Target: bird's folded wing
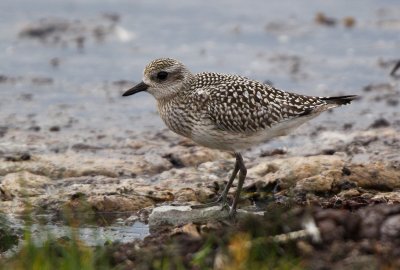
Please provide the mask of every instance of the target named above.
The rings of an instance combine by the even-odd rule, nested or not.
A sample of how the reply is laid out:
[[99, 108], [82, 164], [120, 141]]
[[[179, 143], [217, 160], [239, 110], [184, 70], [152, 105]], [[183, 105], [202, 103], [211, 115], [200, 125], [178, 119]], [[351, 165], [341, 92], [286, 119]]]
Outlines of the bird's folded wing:
[[319, 111], [319, 108], [326, 103], [315, 97], [309, 97], [281, 91], [270, 86], [255, 82], [245, 85], [222, 85], [209, 87], [206, 92], [210, 96], [205, 103], [205, 109], [208, 117], [215, 126], [218, 129], [234, 133], [251, 133], [270, 128], [275, 125], [301, 117], [309, 115]]

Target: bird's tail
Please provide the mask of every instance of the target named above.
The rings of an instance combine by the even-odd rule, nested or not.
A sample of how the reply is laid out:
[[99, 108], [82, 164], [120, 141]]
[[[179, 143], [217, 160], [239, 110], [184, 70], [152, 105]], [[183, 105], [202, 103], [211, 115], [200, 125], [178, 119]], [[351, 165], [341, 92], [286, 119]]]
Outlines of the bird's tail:
[[328, 97], [321, 97], [321, 100], [323, 100], [328, 104], [337, 105], [337, 106], [349, 104], [354, 100], [360, 98], [356, 95], [348, 95], [344, 96]]

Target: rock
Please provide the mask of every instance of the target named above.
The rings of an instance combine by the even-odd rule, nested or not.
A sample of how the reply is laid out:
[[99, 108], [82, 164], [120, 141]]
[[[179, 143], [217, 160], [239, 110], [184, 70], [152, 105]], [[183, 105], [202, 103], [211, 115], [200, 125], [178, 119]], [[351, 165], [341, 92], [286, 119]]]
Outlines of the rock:
[[326, 16], [324, 13], [320, 12], [316, 13], [314, 20], [317, 24], [328, 26], [335, 26], [337, 22], [338, 21], [334, 18]]
[[[382, 204], [372, 207], [363, 208], [358, 211], [358, 215], [359, 215], [362, 221], [362, 225], [359, 233], [361, 237], [368, 238], [379, 239], [381, 232], [381, 228], [382, 226], [390, 216], [395, 216], [400, 215], [400, 205], [389, 205]], [[385, 231], [389, 234], [393, 234], [392, 225], [392, 221], [385, 225], [388, 226]]]
[[387, 166], [382, 163], [374, 163], [370, 164], [352, 164], [348, 166], [351, 173], [347, 177], [348, 180], [357, 183], [360, 187], [382, 191], [391, 191], [395, 189], [400, 188], [400, 170], [389, 166]]
[[390, 191], [400, 188], [400, 170], [393, 166], [387, 165], [381, 162], [360, 164], [345, 164], [344, 159], [336, 155], [329, 156], [323, 155], [318, 156], [302, 157], [292, 157], [284, 159], [276, 159], [272, 161], [263, 161], [248, 170], [248, 176], [256, 179], [261, 177], [264, 182], [271, 183], [279, 179], [279, 184], [282, 189], [287, 189], [294, 186], [296, 190], [308, 192], [326, 192], [328, 191], [339, 192], [344, 189], [343, 183], [348, 183], [350, 188], [359, 187], [381, 191]]
[[2, 193], [7, 195], [9, 199], [16, 197], [28, 197], [41, 195], [45, 193], [47, 185], [51, 184], [51, 180], [47, 177], [33, 174], [25, 171], [22, 172], [7, 174], [4, 178], [0, 185], [0, 189]]
[[25, 152], [26, 153], [13, 153], [10, 155], [6, 155], [4, 158], [5, 161], [12, 161], [14, 162], [27, 161], [31, 159], [31, 155], [29, 153]]
[[172, 230], [171, 235], [182, 234], [186, 234], [195, 239], [201, 239], [201, 236], [198, 228], [195, 224], [191, 223], [187, 223], [189, 224], [186, 224], [181, 227], [177, 227]]
[[298, 181], [295, 186], [295, 189], [307, 192], [329, 192], [332, 188], [333, 182], [341, 177], [342, 173], [340, 169], [333, 169], [321, 172], [321, 174], [305, 178]]
[[284, 159], [277, 159], [270, 161], [262, 162], [248, 170], [248, 176], [256, 178], [260, 177], [267, 182], [273, 182], [279, 179], [279, 184], [282, 189], [286, 189], [294, 186], [298, 189], [304, 189], [308, 191], [326, 191], [330, 189], [333, 182], [339, 180], [342, 174], [344, 163], [341, 157], [334, 155], [317, 155], [319, 156], [301, 157], [292, 157]]
[[193, 166], [197, 166], [203, 163], [215, 160], [218, 158], [230, 158], [230, 155], [227, 153], [198, 146], [190, 146], [189, 148], [178, 145], [170, 149], [171, 152], [167, 153], [164, 157], [168, 159], [174, 166], [175, 168], [179, 168]]
[[390, 242], [391, 241], [395, 241], [400, 244], [400, 214], [396, 214], [398, 215], [391, 216], [386, 219], [383, 223], [380, 229], [381, 236], [381, 240]]
[[34, 174], [43, 175], [54, 179], [63, 178], [97, 175], [102, 175], [112, 177], [117, 177], [121, 175], [155, 174], [171, 168], [172, 166], [168, 161], [160, 157], [157, 158], [154, 154], [147, 156], [133, 155], [128, 159], [115, 156], [105, 156], [99, 155], [95, 157], [88, 155], [85, 151], [77, 152], [73, 151], [62, 154], [64, 155], [50, 153], [33, 157], [27, 162], [13, 162], [9, 161], [0, 163], [0, 176], [19, 171], [28, 171]]
[[174, 200], [178, 202], [183, 202], [198, 201], [195, 190], [194, 190], [190, 188], [181, 188], [183, 189], [179, 189], [174, 195], [175, 196]]
[[341, 191], [338, 195], [338, 197], [345, 199], [347, 199], [358, 196], [361, 194], [357, 189], [348, 189], [350, 190], [345, 190]]
[[382, 118], [375, 120], [370, 126], [370, 128], [376, 128], [389, 127], [390, 125], [390, 124], [386, 119]]
[[75, 150], [76, 151], [92, 151], [101, 150], [102, 148], [102, 147], [91, 145], [83, 143], [77, 143], [73, 145], [72, 145], [71, 149]]
[[[4, 126], [0, 126], [0, 138], [3, 137], [4, 137], [4, 136], [7, 132], [8, 131], [8, 127]], [[1, 78], [0, 80], [1, 82]]]
[[287, 150], [285, 149], [278, 148], [268, 151], [262, 151], [260, 155], [260, 157], [274, 156], [279, 155], [283, 155], [287, 154]]
[[[169, 225], [176, 226], [191, 223], [206, 223], [210, 221], [215, 221], [227, 219], [229, 218], [229, 214], [227, 210], [222, 210], [221, 206], [217, 206], [199, 209], [193, 209], [189, 206], [161, 206], [153, 209], [153, 210], [149, 217], [149, 222], [150, 230], [154, 229], [161, 226]], [[243, 216], [247, 215], [251, 213], [240, 209], [237, 210], [237, 215], [239, 218]], [[263, 212], [255, 212], [251, 214], [263, 215]]]
[[389, 203], [387, 204], [392, 204], [396, 203], [396, 204], [400, 203], [400, 191], [394, 191], [392, 192], [381, 192], [374, 195], [371, 199], [375, 201], [383, 201]]
[[60, 127], [58, 126], [51, 126], [49, 129], [49, 131], [54, 132], [59, 132], [60, 131]]
[[106, 195], [104, 196], [92, 196], [88, 199], [88, 203], [98, 212], [120, 212], [137, 211], [143, 208], [155, 204], [151, 199], [141, 196], [133, 195], [128, 196], [114, 195]]
[[153, 209], [153, 210], [149, 217], [149, 224], [150, 228], [162, 226], [167, 225], [171, 225], [175, 226], [189, 223], [204, 222], [215, 220], [225, 219], [229, 217], [229, 213], [225, 210], [221, 211], [221, 206], [216, 206], [207, 208], [199, 209], [193, 209], [189, 206], [161, 206]]

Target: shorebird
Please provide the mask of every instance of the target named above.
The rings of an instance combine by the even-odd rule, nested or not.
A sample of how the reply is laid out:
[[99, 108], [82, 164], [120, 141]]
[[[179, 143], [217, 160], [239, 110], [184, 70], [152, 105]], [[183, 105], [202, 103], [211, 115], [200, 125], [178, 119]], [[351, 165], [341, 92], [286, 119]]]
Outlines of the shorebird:
[[[233, 171], [222, 193], [215, 202], [198, 206], [192, 206], [195, 208], [211, 206], [221, 204], [230, 208], [229, 214], [234, 217], [247, 171], [241, 153], [245, 149], [270, 140], [275, 137], [286, 135], [302, 124], [317, 116], [322, 112], [349, 103], [355, 99], [355, 95], [328, 97], [307, 96], [283, 91], [272, 86], [240, 76], [206, 72], [194, 74], [184, 65], [176, 60], [168, 58], [162, 58], [151, 61], [144, 69], [142, 82], [126, 91], [122, 96], [128, 96], [139, 92], [146, 91], [154, 96], [157, 101], [159, 114], [169, 129], [180, 135], [184, 136], [205, 147], [233, 152], [236, 158]], [[227, 196], [232, 184], [239, 172], [237, 188], [231, 207], [227, 202]]]

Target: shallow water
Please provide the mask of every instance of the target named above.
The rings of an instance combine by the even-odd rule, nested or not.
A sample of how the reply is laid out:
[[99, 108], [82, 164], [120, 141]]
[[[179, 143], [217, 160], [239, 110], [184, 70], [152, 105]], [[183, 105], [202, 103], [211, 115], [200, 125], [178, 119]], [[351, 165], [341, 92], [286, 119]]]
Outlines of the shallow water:
[[[143, 67], [150, 59], [167, 56], [180, 59], [195, 72], [210, 71], [241, 74], [261, 81], [270, 80], [276, 87], [313, 95], [363, 94], [362, 88], [370, 83], [395, 83], [388, 75], [391, 67], [381, 68], [378, 60], [397, 60], [400, 43], [400, 21], [397, 16], [400, 12], [400, 6], [397, 1], [354, 1], [311, 1], [299, 6], [296, 1], [253, 1], [250, 5], [241, 1], [220, 1], [216, 3], [170, 1], [167, 5], [159, 1], [111, 1], [100, 4], [96, 1], [78, 1], [58, 2], [43, 0], [33, 2], [27, 1], [1, 1], [0, 6], [0, 20], [2, 27], [0, 46], [3, 52], [0, 56], [1, 67], [0, 74], [12, 77], [23, 77], [17, 83], [0, 83], [1, 101], [1, 123], [21, 127], [26, 126], [27, 117], [43, 126], [66, 123], [72, 120], [78, 123], [72, 126], [82, 132], [89, 129], [134, 130], [152, 130], [163, 126], [156, 114], [155, 103], [150, 95], [143, 94], [124, 99], [119, 96], [129, 85], [117, 86], [111, 82], [122, 80], [140, 81]], [[105, 36], [103, 42], [96, 41], [92, 32], [66, 33], [62, 44], [19, 37], [19, 33], [27, 26], [44, 18], [58, 18], [71, 23], [78, 20], [87, 30], [100, 25], [109, 26], [110, 22], [101, 15], [106, 13], [114, 13], [120, 16], [120, 21], [116, 25], [119, 30]], [[334, 118], [326, 114], [316, 121], [333, 121], [346, 115], [346, 120], [353, 121], [361, 114], [370, 119], [378, 115], [395, 116], [396, 108], [377, 103], [372, 111], [364, 101], [334, 112]], [[319, 11], [338, 20], [334, 27], [316, 24], [313, 19]], [[355, 19], [355, 26], [348, 30], [340, 21], [348, 15]], [[32, 78], [51, 78], [53, 83], [43, 85], [31, 82]], [[83, 35], [85, 39], [83, 49], [78, 49], [74, 39], [78, 35]], [[60, 65], [53, 68], [49, 61], [57, 56]], [[32, 94], [31, 100], [24, 99], [22, 94]]]
[[[49, 220], [54, 218], [50, 215], [38, 215], [29, 217], [18, 215], [9, 215], [5, 217], [12, 226], [13, 230], [22, 232], [28, 229], [31, 233], [32, 241], [36, 244], [40, 246], [47, 240], [63, 238], [72, 239], [72, 237], [76, 237], [89, 246], [102, 246], [109, 242], [129, 243], [137, 239], [144, 239], [149, 233], [149, 226], [146, 224], [139, 221], [129, 222], [129, 224], [124, 224], [124, 222], [114, 222], [113, 224], [106, 226], [100, 226], [87, 224], [81, 225], [78, 227], [71, 227], [61, 222], [52, 222]], [[27, 226], [25, 221], [28, 218], [33, 225]]]
[[113, 242], [128, 243], [138, 239], [142, 239], [148, 235], [149, 235], [149, 227], [145, 224], [140, 222], [136, 222], [130, 226], [122, 226], [114, 225], [105, 227], [93, 226], [82, 226], [78, 228], [72, 228], [68, 226], [62, 226], [51, 224], [40, 226], [36, 224], [31, 227], [31, 231], [33, 236], [33, 240], [36, 244], [40, 245], [51, 237], [55, 239], [63, 237], [67, 237], [71, 238], [71, 235], [75, 235], [79, 239], [83, 241], [90, 246], [101, 246], [108, 242]]

